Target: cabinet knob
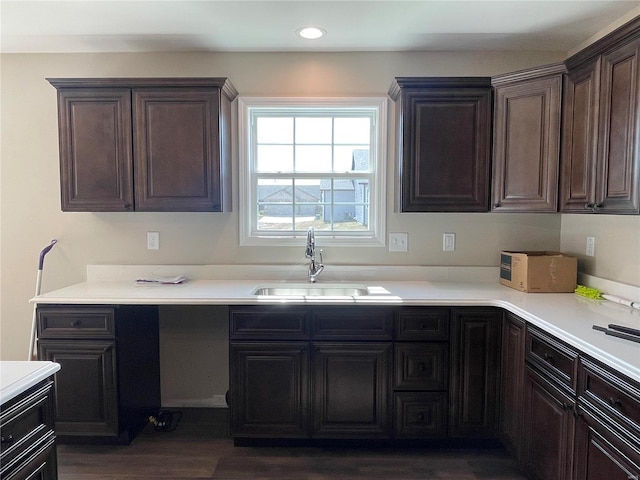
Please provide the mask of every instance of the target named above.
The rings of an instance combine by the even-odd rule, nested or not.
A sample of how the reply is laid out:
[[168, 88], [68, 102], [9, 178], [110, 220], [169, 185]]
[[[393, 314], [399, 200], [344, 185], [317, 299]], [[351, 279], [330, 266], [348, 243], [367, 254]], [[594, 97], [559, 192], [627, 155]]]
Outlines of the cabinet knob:
[[501, 203], [495, 203], [494, 206], [494, 208], [498, 208], [501, 207]]
[[81, 321], [79, 320], [73, 320], [70, 324], [71, 327], [79, 327], [81, 325]]
[[584, 207], [584, 208], [588, 210], [592, 210], [594, 208], [594, 204], [592, 203], [586, 203]]
[[603, 207], [603, 203], [598, 203], [594, 205], [594, 212], [602, 208]]
[[418, 369], [420, 372], [424, 372], [426, 370], [426, 366], [425, 366], [424, 362], [420, 362], [418, 365]]
[[0, 437], [0, 442], [4, 447], [8, 447], [12, 445], [14, 441], [14, 438], [11, 433], [9, 435], [5, 437], [5, 436]]
[[422, 412], [417, 415], [417, 420], [420, 422], [424, 422], [425, 418], [424, 412], [423, 414]]
[[124, 205], [124, 208], [129, 211], [133, 209], [133, 208], [132, 204], [128, 203]]
[[571, 409], [571, 405], [567, 404], [569, 403], [563, 402], [562, 405], [562, 409], [566, 411], [566, 410], [570, 410]]
[[543, 357], [545, 358], [543, 359], [550, 363], [553, 363], [553, 355], [548, 353], [544, 353]]

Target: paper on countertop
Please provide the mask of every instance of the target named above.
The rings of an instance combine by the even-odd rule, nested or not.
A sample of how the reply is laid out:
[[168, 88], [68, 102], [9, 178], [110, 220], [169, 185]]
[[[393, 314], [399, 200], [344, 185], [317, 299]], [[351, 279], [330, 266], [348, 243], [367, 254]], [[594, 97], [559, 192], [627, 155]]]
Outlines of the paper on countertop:
[[163, 284], [181, 284], [187, 282], [188, 279], [183, 275], [172, 276], [174, 277], [157, 276], [146, 278], [140, 278], [136, 280], [136, 283], [140, 283]]

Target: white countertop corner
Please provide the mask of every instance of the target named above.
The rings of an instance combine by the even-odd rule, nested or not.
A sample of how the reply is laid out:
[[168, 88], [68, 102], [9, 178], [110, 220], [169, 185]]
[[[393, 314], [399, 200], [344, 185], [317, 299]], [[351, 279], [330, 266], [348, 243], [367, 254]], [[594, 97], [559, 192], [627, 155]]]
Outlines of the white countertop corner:
[[58, 363], [47, 361], [0, 361], [0, 404], [4, 404], [38, 383], [46, 379], [61, 369]]

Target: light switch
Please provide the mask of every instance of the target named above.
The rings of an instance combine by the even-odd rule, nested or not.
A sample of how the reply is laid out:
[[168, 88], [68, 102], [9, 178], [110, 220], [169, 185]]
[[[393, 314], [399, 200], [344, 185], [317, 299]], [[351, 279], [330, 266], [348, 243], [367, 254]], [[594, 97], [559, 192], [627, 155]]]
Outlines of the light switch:
[[389, 252], [404, 252], [408, 251], [408, 233], [389, 233]]

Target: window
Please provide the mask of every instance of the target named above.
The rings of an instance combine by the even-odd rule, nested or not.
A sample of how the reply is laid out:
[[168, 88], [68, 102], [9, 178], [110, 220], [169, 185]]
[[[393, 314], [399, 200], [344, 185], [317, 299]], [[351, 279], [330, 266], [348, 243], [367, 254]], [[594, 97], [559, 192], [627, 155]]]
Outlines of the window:
[[295, 245], [305, 236], [309, 226], [313, 226], [323, 245], [384, 245], [385, 185], [385, 166], [386, 98], [329, 99], [240, 98], [239, 103], [241, 192], [240, 199], [241, 245]]

